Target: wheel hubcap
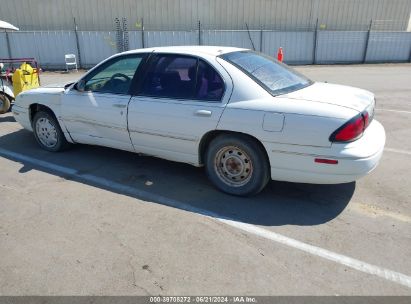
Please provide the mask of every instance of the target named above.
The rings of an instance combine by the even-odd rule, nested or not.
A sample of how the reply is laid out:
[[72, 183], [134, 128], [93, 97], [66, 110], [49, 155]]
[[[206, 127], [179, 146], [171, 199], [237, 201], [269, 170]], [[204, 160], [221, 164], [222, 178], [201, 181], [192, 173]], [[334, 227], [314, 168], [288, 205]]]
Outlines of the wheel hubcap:
[[221, 149], [217, 152], [215, 159], [215, 170], [220, 179], [226, 184], [230, 186], [239, 187], [245, 185], [250, 179], [252, 175], [253, 169], [252, 163], [250, 158], [246, 152], [237, 147], [233, 146], [229, 146]]
[[36, 125], [36, 133], [39, 140], [43, 145], [49, 148], [53, 148], [57, 143], [57, 131], [55, 127], [48, 118], [41, 118], [37, 120]]

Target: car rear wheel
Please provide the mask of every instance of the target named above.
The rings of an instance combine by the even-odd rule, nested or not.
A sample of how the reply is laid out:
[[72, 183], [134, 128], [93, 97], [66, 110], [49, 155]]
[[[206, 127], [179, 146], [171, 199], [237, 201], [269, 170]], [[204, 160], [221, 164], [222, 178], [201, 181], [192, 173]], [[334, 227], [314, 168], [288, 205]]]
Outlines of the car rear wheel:
[[270, 179], [270, 174], [269, 165], [265, 151], [258, 142], [251, 138], [241, 135], [220, 135], [211, 142], [206, 153], [206, 168], [207, 174], [212, 182], [216, 187], [224, 192], [234, 195], [243, 196], [247, 196], [256, 194], [264, 188]]
[[45, 111], [40, 111], [35, 114], [33, 121], [33, 127], [34, 135], [39, 145], [44, 149], [48, 151], [55, 152], [60, 151], [66, 149], [70, 145], [67, 141], [57, 121], [54, 116], [50, 113]]
[[3, 94], [0, 94], [0, 114], [3, 114], [7, 112], [10, 108], [11, 103], [10, 102], [9, 98]]

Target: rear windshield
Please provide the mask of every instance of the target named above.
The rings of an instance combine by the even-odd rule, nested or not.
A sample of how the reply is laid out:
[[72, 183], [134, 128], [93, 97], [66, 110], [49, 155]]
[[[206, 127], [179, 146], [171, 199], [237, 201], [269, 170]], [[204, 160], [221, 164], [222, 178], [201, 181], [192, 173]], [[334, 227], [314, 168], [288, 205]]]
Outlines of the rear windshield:
[[265, 55], [250, 51], [239, 51], [237, 52], [233, 52], [222, 55], [220, 57], [234, 65], [248, 75], [273, 95], [278, 95], [287, 93], [304, 88], [312, 84], [311, 80], [291, 69], [285, 65], [270, 57]]

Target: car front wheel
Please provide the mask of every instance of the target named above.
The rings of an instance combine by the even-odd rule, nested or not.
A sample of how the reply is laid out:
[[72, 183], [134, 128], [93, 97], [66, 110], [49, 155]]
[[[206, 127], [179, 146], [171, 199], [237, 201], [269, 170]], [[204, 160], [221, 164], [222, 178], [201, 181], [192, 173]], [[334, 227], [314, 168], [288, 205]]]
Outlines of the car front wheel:
[[55, 152], [63, 150], [69, 146], [69, 144], [66, 139], [57, 121], [54, 116], [50, 113], [45, 111], [40, 111], [35, 114], [33, 121], [33, 127], [34, 135], [39, 145], [44, 149], [48, 151]]
[[261, 191], [266, 185], [270, 178], [270, 174], [269, 165], [265, 151], [261, 145], [255, 140], [244, 135], [234, 135], [228, 134], [226, 135], [220, 135], [211, 142], [206, 153], [206, 168], [207, 174], [214, 185], [222, 191], [233, 195], [244, 196], [254, 195]]

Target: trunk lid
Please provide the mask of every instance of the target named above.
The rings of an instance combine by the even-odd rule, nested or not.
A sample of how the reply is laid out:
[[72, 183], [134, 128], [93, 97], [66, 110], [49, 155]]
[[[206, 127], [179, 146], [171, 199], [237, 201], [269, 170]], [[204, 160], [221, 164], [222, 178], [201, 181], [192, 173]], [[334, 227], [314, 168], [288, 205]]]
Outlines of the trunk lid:
[[373, 112], [374, 102], [374, 94], [368, 91], [361, 89], [348, 86], [333, 84], [316, 82], [305, 88], [286, 94], [278, 96], [276, 97], [311, 101], [312, 102], [326, 103], [348, 108], [353, 109], [359, 112], [366, 110]]

